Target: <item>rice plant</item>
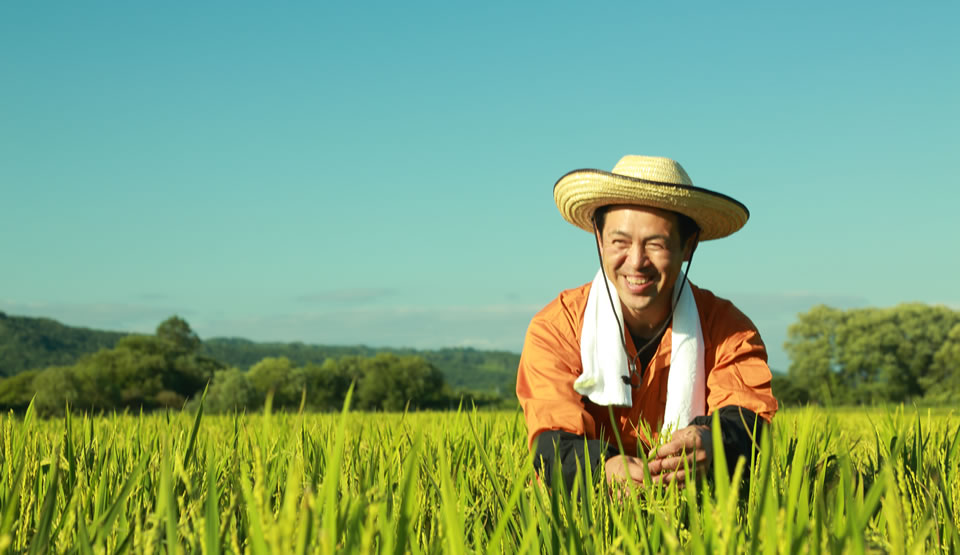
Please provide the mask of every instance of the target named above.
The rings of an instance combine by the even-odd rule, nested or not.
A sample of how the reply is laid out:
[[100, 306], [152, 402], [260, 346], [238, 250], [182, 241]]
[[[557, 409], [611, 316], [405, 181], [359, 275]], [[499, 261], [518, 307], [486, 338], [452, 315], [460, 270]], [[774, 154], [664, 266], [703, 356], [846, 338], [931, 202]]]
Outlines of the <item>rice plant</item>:
[[537, 479], [526, 445], [524, 420], [520, 412], [452, 412], [307, 414], [270, 412], [259, 414], [208, 415], [184, 412], [67, 416], [61, 419], [39, 420], [30, 409], [22, 417], [0, 416], [0, 552], [7, 553], [468, 553], [853, 552], [935, 553], [960, 551], [960, 417], [892, 407], [861, 412], [817, 409], [783, 410], [751, 459], [727, 470], [725, 458], [717, 456], [708, 479], [623, 492], [610, 489], [601, 475], [588, 487], [577, 481], [570, 492]]

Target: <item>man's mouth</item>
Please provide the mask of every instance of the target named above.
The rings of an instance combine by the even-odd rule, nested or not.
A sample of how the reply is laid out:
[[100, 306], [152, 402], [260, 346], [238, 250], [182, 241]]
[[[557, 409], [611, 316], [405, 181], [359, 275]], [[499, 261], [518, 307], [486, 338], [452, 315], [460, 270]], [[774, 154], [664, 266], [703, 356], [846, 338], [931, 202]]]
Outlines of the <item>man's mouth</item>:
[[651, 293], [656, 286], [654, 277], [641, 275], [642, 276], [623, 276], [625, 284], [625, 291], [632, 295], [646, 295]]

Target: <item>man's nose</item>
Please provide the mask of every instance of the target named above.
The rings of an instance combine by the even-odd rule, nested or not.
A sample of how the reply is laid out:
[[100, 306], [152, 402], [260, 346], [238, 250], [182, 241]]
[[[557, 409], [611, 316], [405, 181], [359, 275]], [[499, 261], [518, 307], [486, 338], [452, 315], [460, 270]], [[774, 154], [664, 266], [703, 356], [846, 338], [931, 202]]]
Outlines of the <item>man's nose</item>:
[[627, 253], [627, 264], [632, 268], [640, 268], [646, 265], [649, 260], [644, 249], [642, 244], [638, 243], [630, 247]]

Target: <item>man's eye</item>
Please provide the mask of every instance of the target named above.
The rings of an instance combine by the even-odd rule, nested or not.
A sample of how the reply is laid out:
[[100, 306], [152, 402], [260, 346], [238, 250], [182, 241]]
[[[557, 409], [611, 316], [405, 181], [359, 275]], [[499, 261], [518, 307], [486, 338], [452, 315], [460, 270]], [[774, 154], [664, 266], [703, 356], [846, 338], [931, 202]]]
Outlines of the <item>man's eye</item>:
[[647, 247], [656, 250], [661, 250], [666, 248], [664, 244], [660, 243], [649, 243]]

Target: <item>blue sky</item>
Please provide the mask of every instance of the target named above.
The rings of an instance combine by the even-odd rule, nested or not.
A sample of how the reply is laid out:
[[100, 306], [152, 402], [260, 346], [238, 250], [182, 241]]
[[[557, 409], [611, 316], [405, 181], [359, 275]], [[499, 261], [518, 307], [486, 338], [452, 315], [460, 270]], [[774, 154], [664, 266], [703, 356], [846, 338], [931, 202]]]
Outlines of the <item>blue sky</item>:
[[550, 194], [556, 178], [576, 167], [610, 169], [623, 154], [665, 155], [680, 160], [697, 185], [727, 193], [750, 207], [751, 219], [741, 233], [699, 248], [690, 279], [739, 305], [757, 324], [770, 349], [772, 367], [787, 369], [782, 343], [794, 316], [820, 302], [840, 307], [887, 306], [913, 301], [960, 307], [958, 247], [960, 80], [957, 2], [918, 4], [909, 9], [877, 2], [810, 2], [791, 7], [762, 3], [506, 3], [248, 3], [10, 2], [0, 5], [0, 310], [97, 328], [149, 331], [167, 316], [180, 313], [201, 336], [428, 348], [463, 345], [519, 351], [528, 321], [561, 290], [590, 281], [597, 264], [590, 236], [561, 220]]

